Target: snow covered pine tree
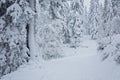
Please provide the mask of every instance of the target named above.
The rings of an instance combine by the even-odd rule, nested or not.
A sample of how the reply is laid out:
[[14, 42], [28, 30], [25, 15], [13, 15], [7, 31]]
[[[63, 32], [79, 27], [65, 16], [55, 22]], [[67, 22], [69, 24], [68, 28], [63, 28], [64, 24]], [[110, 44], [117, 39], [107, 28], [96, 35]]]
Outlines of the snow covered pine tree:
[[29, 3], [27, 1], [23, 0], [0, 0], [0, 76], [4, 75], [11, 72], [15, 70], [22, 64], [25, 62], [28, 62], [29, 58], [31, 55], [29, 53], [29, 47], [27, 46], [28, 44], [27, 38], [28, 30], [27, 31], [28, 27], [27, 27], [29, 23], [30, 25], [30, 20], [34, 14], [33, 10], [29, 7]]
[[112, 62], [113, 60], [116, 61], [118, 63], [120, 63], [120, 40], [119, 42], [120, 36], [120, 1], [118, 0], [105, 0], [104, 10], [103, 13], [103, 17], [102, 15], [103, 20], [102, 22], [103, 26], [101, 26], [103, 31], [101, 32], [104, 32], [100, 34], [103, 35], [101, 39], [98, 41], [99, 45], [99, 49], [98, 47], [99, 52], [102, 56], [103, 60], [106, 59], [110, 59]]

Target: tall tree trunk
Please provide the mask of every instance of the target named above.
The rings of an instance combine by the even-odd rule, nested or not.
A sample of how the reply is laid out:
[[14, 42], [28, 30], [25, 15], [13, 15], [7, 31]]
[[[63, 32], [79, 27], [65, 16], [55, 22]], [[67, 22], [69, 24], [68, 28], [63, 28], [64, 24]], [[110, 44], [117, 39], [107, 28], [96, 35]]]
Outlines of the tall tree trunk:
[[[35, 31], [34, 33], [35, 29], [34, 31], [35, 25], [35, 15], [32, 20], [31, 18], [29, 29], [28, 42], [29, 42], [30, 54], [32, 59], [36, 59], [34, 58], [38, 55], [36, 53], [36, 49], [35, 36]], [[35, 0], [30, 0], [30, 5], [33, 11], [35, 11]]]

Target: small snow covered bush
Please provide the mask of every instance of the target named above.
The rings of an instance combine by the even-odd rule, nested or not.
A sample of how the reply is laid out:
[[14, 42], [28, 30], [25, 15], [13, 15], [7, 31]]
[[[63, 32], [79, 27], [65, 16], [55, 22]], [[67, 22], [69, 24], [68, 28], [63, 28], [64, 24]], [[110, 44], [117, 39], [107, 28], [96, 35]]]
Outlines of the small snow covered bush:
[[102, 39], [101, 38], [98, 42], [99, 44], [98, 51], [101, 55], [103, 60], [110, 58], [108, 59], [113, 60], [120, 64], [120, 34], [117, 35], [114, 35], [110, 37], [106, 37]]
[[38, 35], [37, 33], [37, 42], [39, 46], [39, 49], [41, 49], [40, 53], [41, 51], [42, 53], [42, 58], [46, 60], [51, 59], [62, 57], [62, 53], [63, 54], [61, 47], [60, 49], [60, 42], [59, 35], [55, 32], [55, 28], [53, 28], [53, 25], [49, 26], [51, 25], [47, 25], [45, 26], [41, 29], [40, 30]]

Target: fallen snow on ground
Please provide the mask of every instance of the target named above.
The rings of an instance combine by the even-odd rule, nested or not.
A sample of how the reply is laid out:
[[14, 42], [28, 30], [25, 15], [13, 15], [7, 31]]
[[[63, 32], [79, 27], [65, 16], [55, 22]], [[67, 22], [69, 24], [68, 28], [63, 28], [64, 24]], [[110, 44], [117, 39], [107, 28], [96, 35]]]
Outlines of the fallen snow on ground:
[[36, 60], [37, 61], [33, 61], [27, 64], [22, 66], [16, 71], [1, 78], [3, 79], [0, 80], [120, 80], [120, 66], [115, 64], [116, 63], [109, 62], [111, 61], [106, 61], [102, 62], [99, 56], [99, 54], [97, 54], [97, 45], [96, 41], [91, 40], [89, 39], [85, 39], [81, 44], [81, 46], [75, 49], [73, 48], [64, 47], [63, 50], [63, 51], [67, 54], [65, 55], [69, 57], [65, 57], [60, 59], [56, 59], [48, 61], [45, 61], [42, 65]]
[[82, 42], [78, 48], [71, 48], [66, 46], [62, 47], [66, 57], [75, 56], [80, 56], [78, 57], [82, 56], [81, 57], [85, 56], [89, 56], [97, 53], [96, 51], [97, 45], [93, 40], [87, 40], [83, 42]]

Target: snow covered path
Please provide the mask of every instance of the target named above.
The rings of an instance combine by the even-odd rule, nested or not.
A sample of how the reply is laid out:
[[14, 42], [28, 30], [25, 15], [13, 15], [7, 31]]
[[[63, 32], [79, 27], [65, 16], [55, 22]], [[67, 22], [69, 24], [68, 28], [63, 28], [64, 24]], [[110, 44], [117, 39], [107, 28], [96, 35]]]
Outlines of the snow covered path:
[[[120, 80], [120, 66], [112, 63], [108, 61], [101, 62], [96, 50], [97, 46], [96, 42], [91, 40], [86, 40], [88, 41], [84, 41], [79, 48], [75, 49], [71, 48], [64, 48], [65, 50], [66, 56], [70, 56], [61, 59], [57, 59], [49, 61], [44, 62], [44, 63], [41, 68], [39, 62], [32, 62], [28, 65], [26, 65], [22, 67], [16, 71], [3, 77], [1, 80]], [[72, 56], [73, 55], [75, 56]]]
[[[71, 51], [71, 49], [66, 51], [67, 54], [67, 51], [69, 51], [69, 53], [73, 51], [75, 51], [72, 53], [76, 52], [75, 55], [76, 56], [69, 57], [62, 59], [55, 60], [47, 62], [46, 65], [47, 63], [46, 67], [47, 71], [45, 72], [47, 72], [42, 80], [120, 80], [120, 67], [115, 65], [115, 64], [110, 63], [106, 62], [101, 62], [99, 55], [98, 56], [96, 49], [97, 51], [97, 44], [93, 41], [90, 40], [83, 42], [82, 46], [82, 47], [78, 48], [74, 50]], [[85, 46], [87, 47], [83, 47], [83, 46]]]

